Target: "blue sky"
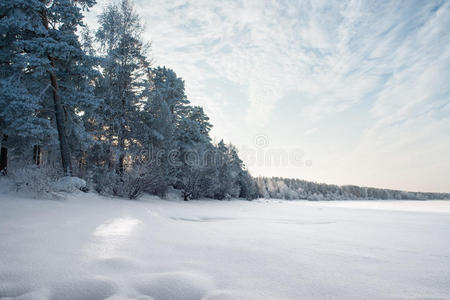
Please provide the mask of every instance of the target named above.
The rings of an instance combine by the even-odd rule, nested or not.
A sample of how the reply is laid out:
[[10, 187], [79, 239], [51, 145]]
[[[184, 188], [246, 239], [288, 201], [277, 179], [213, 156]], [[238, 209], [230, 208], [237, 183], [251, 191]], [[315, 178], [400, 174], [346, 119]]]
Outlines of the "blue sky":
[[[214, 125], [212, 136], [236, 143], [252, 175], [293, 177], [328, 183], [349, 184], [412, 190], [450, 192], [450, 1], [371, 1], [231, 0], [223, 1], [201, 0], [135, 0], [136, 7], [146, 24], [145, 38], [152, 43], [152, 54], [156, 65], [167, 65], [185, 79], [187, 93], [192, 103], [204, 106]], [[95, 27], [95, 17], [107, 1], [101, 1], [88, 15], [89, 26]], [[289, 156], [288, 162], [268, 163], [270, 155]]]

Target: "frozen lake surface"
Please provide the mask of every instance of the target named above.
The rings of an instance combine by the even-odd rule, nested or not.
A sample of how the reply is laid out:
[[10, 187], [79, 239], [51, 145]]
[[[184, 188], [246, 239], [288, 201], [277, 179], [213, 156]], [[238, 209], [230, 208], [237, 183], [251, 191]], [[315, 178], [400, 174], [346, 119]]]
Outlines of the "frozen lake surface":
[[147, 197], [140, 201], [132, 201], [104, 198], [91, 194], [78, 194], [61, 201], [25, 199], [3, 193], [0, 197], [0, 299], [82, 299], [86, 300], [151, 299], [352, 299], [450, 299], [450, 201], [357, 201], [321, 202], [262, 200], [252, 201], [170, 201]]

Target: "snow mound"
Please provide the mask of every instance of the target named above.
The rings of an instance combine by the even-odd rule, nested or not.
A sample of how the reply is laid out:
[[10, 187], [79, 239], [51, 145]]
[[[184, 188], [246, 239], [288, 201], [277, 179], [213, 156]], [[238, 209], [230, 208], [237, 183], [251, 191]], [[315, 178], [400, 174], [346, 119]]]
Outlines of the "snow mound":
[[19, 281], [18, 282], [10, 281], [3, 281], [3, 279], [1, 283], [0, 281], [0, 299], [4, 299], [7, 297], [18, 297], [26, 294], [30, 292], [30, 290], [28, 286]]
[[45, 289], [40, 289], [42, 290], [38, 290], [23, 294], [17, 297], [12, 297], [0, 298], [3, 300], [13, 300], [11, 299], [18, 300], [48, 300], [49, 298], [48, 293], [49, 295], [49, 291]]
[[181, 200], [183, 199], [182, 195], [182, 191], [178, 189], [172, 188], [174, 187], [169, 187], [168, 192], [167, 190], [166, 196], [165, 198], [169, 200]]
[[3, 194], [7, 194], [11, 189], [12, 191], [12, 185], [11, 180], [3, 176], [0, 176], [0, 193]]
[[205, 297], [204, 297], [200, 300], [240, 300], [244, 299], [247, 300], [254, 300], [261, 299], [261, 297], [255, 295], [247, 292], [223, 290], [217, 290], [210, 293]]
[[112, 272], [122, 272], [131, 270], [136, 268], [137, 267], [136, 263], [132, 260], [131, 259], [114, 257], [113, 258], [109, 258], [99, 259], [95, 264], [98, 268], [104, 270]]
[[87, 191], [87, 186], [86, 181], [80, 178], [76, 177], [65, 176], [60, 179], [56, 182], [54, 183], [53, 188], [55, 191], [60, 192], [65, 192], [70, 193], [81, 190], [82, 191]]
[[105, 299], [114, 295], [118, 288], [115, 283], [108, 280], [92, 278], [90, 279], [85, 279], [73, 282], [63, 282], [58, 284], [53, 288], [50, 299], [53, 300], [59, 300], [63, 299], [68, 300], [94, 300]]
[[110, 297], [104, 300], [155, 300], [155, 299], [149, 296], [144, 295], [140, 295], [136, 297], [131, 297], [115, 296]]
[[135, 286], [136, 290], [143, 294], [159, 300], [163, 300], [167, 299], [174, 300], [200, 300], [210, 291], [214, 288], [213, 282], [208, 278], [199, 274], [183, 272], [168, 272], [170, 273], [151, 274], [144, 276], [136, 281]]

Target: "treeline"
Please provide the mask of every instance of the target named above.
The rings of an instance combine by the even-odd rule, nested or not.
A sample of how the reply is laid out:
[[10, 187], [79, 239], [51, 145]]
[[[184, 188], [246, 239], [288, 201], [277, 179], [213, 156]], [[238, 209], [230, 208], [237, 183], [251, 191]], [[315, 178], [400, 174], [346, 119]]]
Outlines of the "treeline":
[[211, 127], [209, 119], [201, 107], [191, 105], [185, 93], [184, 81], [172, 70], [165, 67], [152, 67], [149, 46], [142, 38], [144, 27], [131, 2], [124, 0], [119, 4], [109, 4], [100, 15], [98, 31], [92, 33], [83, 25], [83, 12], [95, 4], [95, 0], [30, 0], [26, 1], [2, 0], [0, 4], [0, 127], [1, 152], [0, 167], [3, 174], [7, 175], [9, 162], [11, 171], [20, 164], [32, 164], [39, 168], [51, 168], [59, 170], [60, 175], [85, 178], [98, 193], [136, 198], [144, 192], [163, 196], [170, 186], [182, 190], [185, 199], [205, 197], [220, 199], [235, 197], [252, 198], [257, 196], [255, 182], [245, 169], [234, 146], [222, 142], [213, 143], [209, 134]]
[[450, 199], [450, 194], [446, 193], [433, 193], [409, 192], [396, 190], [362, 187], [351, 185], [342, 186], [312, 182], [296, 179], [288, 179], [276, 177], [268, 178], [260, 177], [255, 179], [257, 186], [259, 197], [270, 198], [292, 200], [302, 199], [307, 200], [355, 200], [359, 199], [372, 200], [380, 199], [381, 200], [413, 200]]

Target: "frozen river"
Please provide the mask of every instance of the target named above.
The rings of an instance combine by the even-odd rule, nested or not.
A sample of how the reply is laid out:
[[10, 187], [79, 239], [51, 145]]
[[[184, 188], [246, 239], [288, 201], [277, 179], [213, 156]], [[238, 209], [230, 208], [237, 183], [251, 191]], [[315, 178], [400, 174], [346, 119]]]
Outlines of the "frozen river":
[[149, 198], [138, 201], [130, 201], [104, 198], [91, 194], [79, 194], [62, 201], [36, 200], [0, 195], [0, 299], [106, 299], [110, 300], [127, 299], [245, 299], [450, 299], [450, 201], [356, 201], [322, 202], [262, 200], [252, 201], [172, 201]]

